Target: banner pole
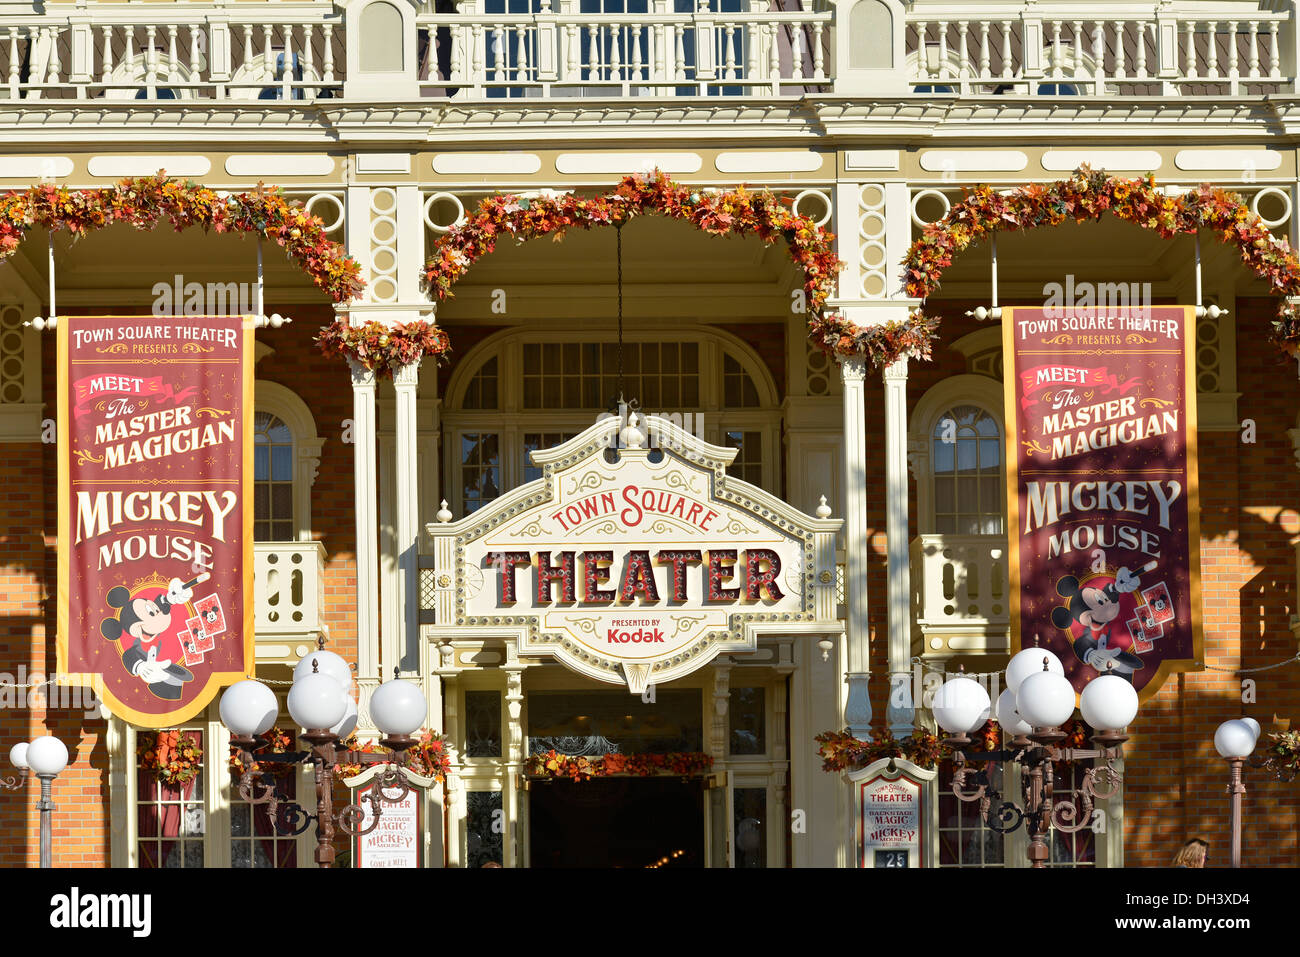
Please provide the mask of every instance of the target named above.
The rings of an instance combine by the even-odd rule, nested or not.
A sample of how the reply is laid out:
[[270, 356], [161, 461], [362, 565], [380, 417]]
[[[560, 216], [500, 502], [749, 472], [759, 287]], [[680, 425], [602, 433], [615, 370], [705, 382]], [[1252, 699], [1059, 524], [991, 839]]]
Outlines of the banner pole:
[[260, 233], [257, 238], [257, 269], [256, 292], [256, 310], [258, 323], [261, 324], [264, 317], [264, 308], [263, 289], [264, 279], [262, 238]]
[[1194, 303], [1198, 319], [1203, 313], [1202, 286], [1202, 273], [1201, 250], [1199, 238], [1199, 229], [1195, 234], [1195, 298]]
[[49, 310], [48, 320], [52, 320], [57, 317], [55, 294], [55, 264], [53, 236], [55, 231], [51, 225], [48, 234], [48, 288]]
[[993, 310], [999, 309], [998, 284], [998, 265], [996, 232], [991, 234], [991, 277], [992, 293], [991, 306]]

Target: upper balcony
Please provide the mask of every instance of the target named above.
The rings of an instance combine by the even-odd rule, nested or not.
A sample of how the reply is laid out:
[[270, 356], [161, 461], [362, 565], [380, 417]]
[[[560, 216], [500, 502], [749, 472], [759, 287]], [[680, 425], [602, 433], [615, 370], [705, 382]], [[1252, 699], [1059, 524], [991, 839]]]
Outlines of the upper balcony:
[[625, 0], [300, 0], [296, 2], [121, 2], [0, 0], [0, 98], [39, 100], [314, 100], [385, 101], [644, 97], [923, 96], [1240, 96], [1294, 91], [1297, 68], [1296, 0], [1194, 0], [1140, 4], [1103, 0], [1039, 0], [1013, 3], [913, 0]]

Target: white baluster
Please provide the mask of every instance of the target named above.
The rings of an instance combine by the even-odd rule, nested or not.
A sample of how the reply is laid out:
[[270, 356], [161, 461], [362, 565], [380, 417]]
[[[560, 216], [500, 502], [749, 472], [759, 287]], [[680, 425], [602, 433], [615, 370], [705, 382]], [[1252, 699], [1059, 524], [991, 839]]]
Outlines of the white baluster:
[[[1094, 79], [1099, 80], [1103, 79], [1105, 75], [1104, 63], [1105, 51], [1103, 37], [1105, 23], [1100, 20], [1094, 20], [1092, 41], [1094, 65], [1093, 74]], [[1102, 89], [1098, 87], [1097, 92], [1102, 93]]]
[[677, 22], [674, 26], [674, 79], [679, 82], [685, 81], [684, 28], [684, 24]]
[[949, 25], [947, 21], [939, 21], [938, 27], [940, 77], [947, 78], [950, 74], [948, 63], [948, 54], [947, 37]]
[[781, 90], [780, 59], [777, 37], [777, 26], [772, 23], [768, 23], [763, 26], [768, 52], [768, 74], [771, 81], [771, 91], [773, 95], [779, 95]]
[[504, 27], [499, 23], [492, 27], [493, 61], [493, 71], [492, 80], [499, 81], [506, 79], [505, 70]]
[[243, 25], [243, 59], [242, 64], [247, 71], [252, 71], [254, 60], [252, 41], [252, 25]]
[[803, 65], [803, 50], [802, 46], [803, 38], [803, 33], [802, 29], [795, 29], [793, 33], [793, 41], [791, 45], [792, 67], [792, 77], [796, 79], [800, 79], [804, 77]]
[[124, 63], [129, 71], [133, 72], [135, 59], [134, 44], [135, 29], [128, 25], [124, 30], [126, 42]]
[[1207, 23], [1208, 30], [1207, 37], [1208, 46], [1206, 76], [1211, 79], [1217, 79], [1219, 75], [1217, 63], [1217, 21], [1212, 20]]
[[1001, 29], [1001, 51], [1002, 61], [1001, 78], [1010, 79], [1014, 76], [1011, 51], [1012, 21], [1003, 19], [1000, 23]]
[[1058, 77], [1061, 75], [1060, 66], [1061, 61], [1060, 40], [1061, 22], [1054, 20], [1050, 21], [1051, 31], [1051, 50], [1049, 68], [1049, 76]]
[[[636, 82], [646, 79], [645, 72], [645, 29], [640, 23], [631, 25], [632, 54], [631, 79]], [[756, 49], [753, 55], [757, 55]]]
[[145, 68], [145, 81], [148, 91], [148, 95], [151, 99], [155, 94], [155, 89], [157, 78], [156, 26], [151, 24], [146, 27], [146, 47], [144, 52]]
[[751, 81], [759, 75], [759, 52], [761, 25], [751, 23], [743, 26], [741, 39], [742, 47], [748, 49], [748, 56], [744, 71], [744, 78]]
[[315, 76], [314, 53], [314, 24], [308, 23], [303, 26], [303, 66], [304, 80], [312, 80]]
[[1280, 76], [1279, 35], [1279, 23], [1276, 19], [1269, 22], [1269, 46], [1270, 68], [1269, 77], [1277, 80]]
[[1146, 45], [1148, 29], [1148, 25], [1144, 22], [1138, 22], [1137, 27], [1137, 38], [1135, 72], [1138, 78], [1143, 79], [1148, 78]]
[[485, 81], [485, 33], [483, 25], [477, 23], [472, 25], [472, 74], [471, 81], [475, 86]]
[[725, 26], [724, 38], [725, 52], [723, 78], [728, 79], [736, 79], [736, 61], [734, 40], [735, 24], [729, 23]]
[[1196, 78], [1198, 74], [1194, 43], [1195, 31], [1195, 21], [1186, 21], [1185, 47], [1184, 54], [1184, 75], [1189, 78]]
[[108, 25], [102, 25], [100, 29], [103, 49], [101, 65], [101, 82], [107, 84], [110, 80], [113, 69], [112, 42], [113, 27]]
[[615, 25], [610, 28], [610, 53], [608, 61], [608, 79], [613, 80], [622, 80], [622, 65], [623, 61], [621, 48], [623, 42], [621, 25]]
[[989, 43], [990, 21], [981, 19], [980, 26], [979, 51], [978, 76], [982, 79], [989, 78], [990, 56]]
[[969, 21], [962, 20], [957, 23], [958, 35], [958, 79], [963, 81], [969, 78], [968, 61], [968, 39]]
[[822, 80], [826, 78], [824, 61], [823, 36], [824, 24], [819, 21], [813, 25], [813, 53], [814, 79]]
[[322, 82], [331, 84], [334, 80], [334, 66], [332, 42], [333, 25], [327, 23], [322, 25], [323, 39], [323, 69]]
[[187, 28], [190, 40], [189, 65], [191, 72], [191, 79], [196, 82], [201, 80], [202, 73], [207, 72], [199, 70], [200, 58], [199, 39], [201, 30], [196, 26], [191, 25]]
[[1228, 77], [1235, 80], [1239, 77], [1239, 58], [1238, 43], [1239, 21], [1228, 21]]
[[[1114, 76], [1118, 79], [1124, 79], [1126, 75], [1126, 52], [1125, 48], [1127, 28], [1127, 22], [1122, 20], [1116, 20], [1115, 25], [1116, 48], [1115, 57]], [[1141, 24], [1139, 24], [1138, 39], [1139, 45], [1142, 41]]]
[[8, 80], [10, 91], [10, 99], [18, 99], [19, 68], [18, 39], [19, 28], [11, 26], [8, 30], [9, 50], [9, 67]]
[[579, 80], [581, 64], [578, 51], [579, 29], [578, 25], [572, 23], [566, 26], [567, 47], [565, 68], [567, 80], [575, 81]]
[[1077, 79], [1085, 75], [1083, 68], [1082, 21], [1073, 20], [1072, 43], [1073, 77]]
[[178, 82], [180, 78], [179, 69], [179, 63], [177, 55], [177, 42], [178, 26], [169, 24], [168, 29], [168, 82]]
[[515, 30], [517, 41], [517, 59], [515, 65], [515, 78], [521, 82], [527, 82], [530, 78], [530, 61], [528, 51], [528, 31], [526, 25], [520, 24]]
[[1251, 20], [1249, 24], [1248, 62], [1249, 78], [1259, 78], [1259, 72], [1258, 21]]

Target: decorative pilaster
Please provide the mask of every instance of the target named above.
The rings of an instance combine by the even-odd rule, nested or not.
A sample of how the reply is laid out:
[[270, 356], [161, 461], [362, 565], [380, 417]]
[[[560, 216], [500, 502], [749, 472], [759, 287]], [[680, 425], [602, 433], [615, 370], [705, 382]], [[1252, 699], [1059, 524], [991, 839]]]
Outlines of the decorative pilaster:
[[515, 647], [512, 643], [507, 649], [506, 677], [507, 685], [505, 698], [507, 723], [505, 730], [505, 753], [507, 761], [506, 781], [503, 790], [503, 809], [505, 814], [506, 828], [503, 844], [503, 865], [507, 867], [524, 866], [518, 845], [521, 797], [521, 788], [515, 786], [523, 772], [524, 763], [522, 717], [522, 707], [524, 696], [522, 689], [522, 670]]
[[385, 636], [384, 661], [400, 665], [405, 672], [419, 669], [418, 575], [419, 498], [417, 412], [416, 408], [419, 366], [418, 360], [394, 370], [395, 408], [395, 486], [396, 498], [395, 545], [398, 562], [398, 596], [402, 627], [394, 634]]
[[377, 473], [375, 395], [375, 374], [354, 360], [348, 359], [353, 391], [354, 507], [356, 526], [356, 603], [359, 725], [364, 729], [374, 728], [368, 710], [369, 697], [380, 680], [379, 614], [375, 598], [378, 592], [377, 507]]
[[907, 415], [906, 394], [908, 363], [905, 357], [884, 368], [883, 375], [885, 394], [886, 494], [888, 653], [888, 667], [890, 674], [890, 693], [886, 716], [888, 726], [896, 738], [906, 737], [912, 733], [914, 717], [909, 665], [910, 659], [910, 572], [908, 539], [909, 499], [907, 451]]
[[849, 731], [861, 740], [869, 740], [872, 712], [868, 689], [869, 667], [869, 639], [867, 613], [868, 531], [866, 484], [865, 361], [860, 358], [840, 357], [844, 409], [843, 422], [845, 483], [845, 599], [847, 610], [846, 631], [848, 692], [844, 716]]
[[729, 711], [731, 659], [724, 655], [715, 660], [712, 668], [713, 674], [713, 698], [712, 732], [708, 747], [716, 765], [725, 762], [728, 751], [729, 728], [728, 715]]

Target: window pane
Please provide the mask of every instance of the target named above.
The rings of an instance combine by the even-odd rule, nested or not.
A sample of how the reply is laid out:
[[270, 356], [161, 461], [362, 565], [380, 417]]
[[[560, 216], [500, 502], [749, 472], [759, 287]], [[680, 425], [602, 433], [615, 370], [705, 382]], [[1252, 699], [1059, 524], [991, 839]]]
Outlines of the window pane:
[[734, 819], [734, 836], [736, 852], [735, 866], [739, 868], [759, 868], [766, 867], [767, 788], [736, 788], [733, 793]]
[[501, 693], [495, 691], [466, 691], [466, 756], [474, 758], [483, 757], [501, 757], [502, 751]]
[[731, 689], [729, 707], [730, 733], [730, 753], [734, 755], [759, 755], [765, 753], [765, 689], [761, 687], [737, 687]]

